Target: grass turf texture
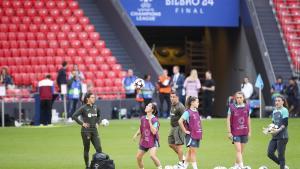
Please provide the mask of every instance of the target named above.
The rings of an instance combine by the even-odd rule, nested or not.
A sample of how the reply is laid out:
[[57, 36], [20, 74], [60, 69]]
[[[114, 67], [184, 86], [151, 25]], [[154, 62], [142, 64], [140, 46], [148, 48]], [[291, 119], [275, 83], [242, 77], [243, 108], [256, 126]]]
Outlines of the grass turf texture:
[[[83, 152], [83, 148], [80, 133], [80, 126], [75, 125], [69, 126], [41, 127], [0, 128], [0, 169], [84, 169]], [[139, 120], [124, 120], [122, 121], [110, 121], [110, 127], [100, 127], [99, 131], [104, 152], [108, 153], [115, 163], [117, 169], [137, 169], [135, 157], [137, 150], [138, 141], [132, 142], [132, 136], [137, 131], [139, 124]], [[204, 138], [198, 151], [198, 167], [204, 169], [211, 169], [218, 165], [229, 167], [233, 165], [235, 157], [233, 144], [227, 138], [226, 123], [226, 119], [214, 119], [209, 121], [203, 121]], [[252, 119], [252, 135], [246, 148], [244, 159], [244, 163], [255, 169], [262, 165], [265, 165], [272, 169], [280, 168], [267, 158], [266, 153], [268, 144], [270, 137], [263, 134], [261, 129], [270, 123], [272, 119]], [[287, 163], [291, 169], [296, 169], [300, 167], [300, 148], [299, 144], [300, 138], [300, 119], [289, 119], [289, 133], [290, 137], [286, 152]], [[161, 125], [160, 130], [161, 146], [158, 151], [158, 156], [163, 166], [176, 164], [177, 160], [175, 153], [171, 151], [167, 144], [167, 139], [169, 128], [169, 120], [160, 120]], [[155, 169], [154, 165], [147, 154], [144, 159], [146, 169]], [[95, 152], [91, 144], [91, 150], [90, 155]]]

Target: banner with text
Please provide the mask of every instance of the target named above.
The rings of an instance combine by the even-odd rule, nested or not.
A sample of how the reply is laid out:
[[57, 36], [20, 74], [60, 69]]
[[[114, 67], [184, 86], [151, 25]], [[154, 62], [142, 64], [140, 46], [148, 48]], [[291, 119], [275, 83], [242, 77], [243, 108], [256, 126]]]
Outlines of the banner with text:
[[202, 26], [225, 27], [237, 27], [239, 24], [239, 0], [120, 0], [124, 8], [136, 26]]

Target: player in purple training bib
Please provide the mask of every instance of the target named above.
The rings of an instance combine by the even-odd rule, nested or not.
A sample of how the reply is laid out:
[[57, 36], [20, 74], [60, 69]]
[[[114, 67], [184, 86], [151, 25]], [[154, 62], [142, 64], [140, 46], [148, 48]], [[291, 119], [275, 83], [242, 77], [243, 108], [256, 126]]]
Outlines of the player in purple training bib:
[[235, 95], [235, 99], [234, 103], [230, 104], [229, 107], [227, 119], [227, 123], [228, 137], [232, 142], [235, 146], [236, 153], [235, 168], [243, 169], [244, 168], [243, 159], [243, 154], [245, 147], [245, 146], [248, 141], [248, 139], [251, 135], [251, 128], [250, 111], [250, 107], [248, 103], [247, 105], [245, 98], [244, 93], [239, 91]]
[[184, 163], [185, 168], [187, 168], [190, 162], [192, 165], [193, 169], [198, 169], [196, 160], [196, 156], [197, 148], [199, 148], [200, 142], [202, 138], [202, 128], [200, 116], [198, 111], [199, 101], [197, 97], [191, 96], [187, 98], [186, 102], [186, 106], [187, 110], [186, 110], [178, 121], [181, 128], [186, 135], [186, 145], [188, 148], [186, 157], [186, 161]]
[[152, 103], [149, 103], [146, 107], [145, 109], [146, 115], [142, 116], [141, 118], [141, 122], [139, 130], [136, 133], [133, 137], [134, 140], [140, 135], [139, 149], [136, 156], [139, 169], [144, 169], [143, 158], [144, 154], [148, 151], [150, 152], [150, 156], [153, 161], [155, 165], [158, 169], [162, 169], [161, 163], [156, 154], [157, 150], [159, 146], [159, 133], [158, 135], [159, 127], [159, 122], [157, 116], [156, 118], [157, 112], [157, 108], [156, 104]]

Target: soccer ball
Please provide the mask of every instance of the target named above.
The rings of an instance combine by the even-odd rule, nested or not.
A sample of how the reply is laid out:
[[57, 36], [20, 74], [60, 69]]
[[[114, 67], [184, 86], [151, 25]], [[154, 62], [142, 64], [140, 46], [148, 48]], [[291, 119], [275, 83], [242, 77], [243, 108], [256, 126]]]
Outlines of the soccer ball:
[[261, 167], [258, 168], [260, 169], [267, 169], [269, 168], [265, 166], [261, 166]]
[[165, 167], [164, 169], [173, 169], [173, 166], [168, 165], [166, 166]]
[[263, 128], [263, 132], [264, 134], [268, 134], [274, 130], [280, 128], [278, 126], [272, 123], [270, 124], [269, 124], [267, 128]]
[[133, 84], [134, 88], [137, 89], [142, 89], [143, 88], [145, 84], [143, 79], [139, 78], [135, 80]]
[[109, 121], [107, 119], [103, 119], [101, 122], [102, 125], [104, 126], [108, 126], [109, 125]]
[[214, 169], [228, 169], [226, 167], [222, 166], [216, 166], [218, 167], [214, 167]]

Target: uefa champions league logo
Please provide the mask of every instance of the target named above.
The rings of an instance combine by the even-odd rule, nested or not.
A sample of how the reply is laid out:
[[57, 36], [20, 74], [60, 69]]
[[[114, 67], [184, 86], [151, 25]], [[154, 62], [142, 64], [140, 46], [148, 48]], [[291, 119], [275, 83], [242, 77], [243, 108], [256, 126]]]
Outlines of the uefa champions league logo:
[[129, 13], [131, 17], [135, 17], [136, 22], [137, 21], [144, 22], [146, 21], [151, 22], [155, 22], [158, 17], [161, 17], [162, 13], [160, 11], [156, 11], [153, 6], [152, 4], [154, 0], [139, 0], [140, 2], [140, 6], [135, 10], [129, 12], [131, 13]]
[[143, 8], [151, 8], [152, 4], [150, 3], [154, 0], [140, 0], [141, 4], [140, 7]]

